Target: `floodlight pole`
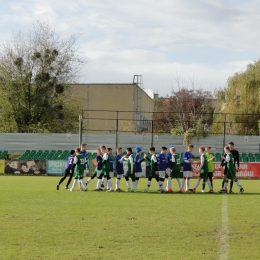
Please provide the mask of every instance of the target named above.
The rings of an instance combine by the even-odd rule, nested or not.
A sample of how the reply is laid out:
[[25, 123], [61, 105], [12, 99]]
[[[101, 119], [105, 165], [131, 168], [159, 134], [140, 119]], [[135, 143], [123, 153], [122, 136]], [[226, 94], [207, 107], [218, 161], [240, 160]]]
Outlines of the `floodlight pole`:
[[118, 112], [117, 110], [117, 114], [116, 125], [116, 150], [118, 147]]
[[226, 113], [225, 115], [225, 121], [222, 123], [224, 124], [223, 127], [224, 128], [223, 131], [224, 136], [223, 139], [223, 150], [226, 145], [226, 139], [225, 141], [226, 133]]
[[79, 147], [81, 147], [82, 141], [82, 115], [79, 115]]
[[154, 137], [153, 128], [153, 119], [151, 122], [151, 147], [153, 147], [153, 141]]
[[226, 127], [226, 122], [224, 122], [224, 128], [223, 133], [224, 131], [223, 144], [223, 149], [225, 146], [225, 141]]

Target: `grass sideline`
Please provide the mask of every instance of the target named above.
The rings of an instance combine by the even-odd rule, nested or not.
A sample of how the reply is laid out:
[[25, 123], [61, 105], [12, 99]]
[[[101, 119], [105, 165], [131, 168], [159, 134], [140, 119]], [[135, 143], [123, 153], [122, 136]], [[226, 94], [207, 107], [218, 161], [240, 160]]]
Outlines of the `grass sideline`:
[[[260, 224], [259, 219], [260, 206], [259, 201], [259, 180], [240, 180], [246, 192], [245, 194], [203, 194], [199, 192], [195, 194], [158, 194], [154, 191], [148, 194], [140, 192], [146, 187], [147, 179], [141, 179], [138, 187], [140, 191], [135, 193], [84, 192], [75, 191], [71, 192], [64, 190], [66, 180], [61, 186], [59, 191], [56, 190], [56, 185], [60, 177], [22, 176], [0, 176], [0, 259], [123, 259], [219, 259], [220, 237], [224, 235], [228, 236], [229, 253], [227, 259], [259, 259]], [[222, 234], [222, 197], [227, 195], [229, 234]], [[220, 186], [220, 180], [214, 180], [214, 187], [216, 191]], [[126, 188], [125, 180], [121, 180], [121, 188]], [[154, 180], [151, 189], [155, 191], [157, 187]], [[93, 189], [96, 181], [93, 180], [89, 188]], [[173, 180], [173, 189], [177, 189], [177, 183]], [[197, 180], [193, 179], [191, 185], [192, 188]], [[233, 191], [238, 192], [238, 188], [234, 185]]]

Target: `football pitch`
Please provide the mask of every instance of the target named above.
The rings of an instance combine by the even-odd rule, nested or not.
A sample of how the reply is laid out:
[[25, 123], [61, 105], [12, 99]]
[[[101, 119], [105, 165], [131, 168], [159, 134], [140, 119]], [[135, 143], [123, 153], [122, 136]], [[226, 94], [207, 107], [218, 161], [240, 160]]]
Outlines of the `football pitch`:
[[[188, 193], [157, 194], [157, 184], [153, 181], [150, 193], [141, 193], [146, 187], [147, 179], [140, 179], [137, 192], [98, 192], [90, 191], [95, 186], [96, 178], [89, 185], [89, 191], [83, 193], [77, 190], [70, 192], [64, 189], [67, 180], [61, 184], [59, 192], [55, 189], [60, 177], [20, 176], [0, 176], [0, 259], [126, 259], [235, 259], [260, 259], [260, 192], [258, 180], [240, 180], [245, 190], [245, 194], [238, 194], [238, 187], [234, 184], [233, 189], [237, 194], [211, 194], [201, 193], [201, 185], [196, 194]], [[214, 191], [220, 190], [221, 180], [214, 180]], [[125, 180], [121, 180], [120, 188], [126, 190]], [[173, 179], [173, 190], [177, 191], [177, 182]], [[195, 185], [196, 180], [192, 178], [190, 188]], [[115, 186], [115, 177], [112, 184]]]

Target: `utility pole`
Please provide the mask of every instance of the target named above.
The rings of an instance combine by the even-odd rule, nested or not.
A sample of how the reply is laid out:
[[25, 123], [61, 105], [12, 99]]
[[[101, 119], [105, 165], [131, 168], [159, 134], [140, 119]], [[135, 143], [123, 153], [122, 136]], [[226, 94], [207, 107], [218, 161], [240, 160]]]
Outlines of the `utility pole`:
[[82, 115], [79, 115], [79, 147], [81, 147], [82, 141]]

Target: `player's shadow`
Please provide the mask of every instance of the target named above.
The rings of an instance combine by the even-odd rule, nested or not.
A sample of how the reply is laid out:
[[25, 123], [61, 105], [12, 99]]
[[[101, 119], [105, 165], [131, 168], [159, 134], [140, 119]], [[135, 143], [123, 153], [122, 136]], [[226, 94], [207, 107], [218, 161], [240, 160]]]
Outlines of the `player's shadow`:
[[[205, 192], [205, 193], [198, 192], [194, 193], [190, 192], [178, 193], [179, 192], [166, 193], [168, 192], [159, 193], [155, 191], [145, 192], [140, 191], [136, 191], [134, 192], [123, 192], [126, 194], [130, 193], [133, 194], [140, 194], [140, 193], [144, 194], [163, 195], [168, 196], [172, 195], [189, 196], [194, 196], [198, 195], [205, 196], [212, 196], [216, 195], [221, 196], [233, 196], [240, 195], [238, 196], [249, 195], [260, 195], [260, 193], [256, 193], [252, 192], [248, 193], [245, 192], [241, 194], [237, 193], [231, 193], [233, 194], [227, 193], [220, 193], [216, 192], [212, 193]], [[121, 193], [123, 193], [122, 191]]]

